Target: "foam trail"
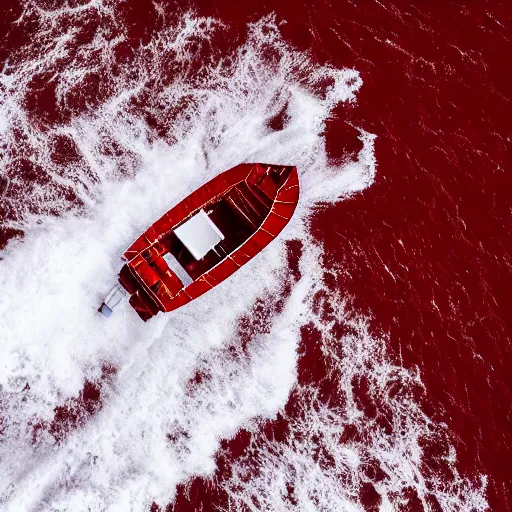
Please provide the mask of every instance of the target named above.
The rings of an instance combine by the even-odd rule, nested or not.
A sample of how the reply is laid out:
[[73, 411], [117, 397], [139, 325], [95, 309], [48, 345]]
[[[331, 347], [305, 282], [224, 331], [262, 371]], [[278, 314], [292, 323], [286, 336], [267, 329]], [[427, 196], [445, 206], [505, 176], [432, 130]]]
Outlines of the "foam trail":
[[[190, 42], [208, 46], [211, 34], [223, 30], [221, 23], [188, 15], [138, 50], [129, 68], [113, 74], [114, 47], [122, 40], [102, 37], [110, 28], [108, 23], [76, 54], [70, 49], [75, 28], [61, 28], [60, 16], [74, 16], [75, 26], [91, 8], [110, 22], [115, 18], [115, 8], [93, 1], [85, 7], [68, 11], [37, 11], [41, 19], [55, 21], [21, 62], [2, 74], [2, 141], [6, 149], [1, 176], [17, 180], [5, 201], [12, 210], [3, 225], [23, 230], [25, 237], [6, 246], [0, 266], [0, 402], [3, 434], [0, 446], [0, 501], [5, 510], [142, 510], [154, 500], [171, 501], [177, 485], [196, 475], [212, 475], [220, 440], [234, 435], [240, 427], [258, 423], [257, 418], [272, 418], [285, 403], [296, 382], [296, 358], [301, 326], [314, 318], [312, 294], [322, 285], [317, 262], [321, 253], [309, 238], [307, 228], [310, 211], [318, 202], [332, 201], [370, 186], [376, 170], [372, 135], [361, 131], [363, 148], [355, 159], [340, 166], [331, 166], [325, 153], [324, 122], [340, 102], [353, 102], [361, 81], [356, 71], [314, 66], [305, 55], [287, 48], [273, 19], [268, 18], [248, 27], [248, 39], [223, 62], [204, 65], [199, 80], [192, 77], [187, 63], [195, 57]], [[244, 161], [293, 163], [299, 169], [302, 193], [296, 215], [277, 240], [220, 287], [170, 315], [161, 315], [144, 325], [128, 305], [107, 320], [95, 310], [120, 268], [119, 256], [130, 241], [171, 206], [223, 170]], [[58, 101], [65, 107], [90, 72], [101, 72], [112, 78], [108, 95], [92, 109], [76, 111], [68, 121], [44, 129], [29, 117], [22, 104], [32, 78], [66, 56], [74, 63], [57, 84]], [[102, 385], [102, 409], [57, 439], [50, 427], [57, 407], [80, 394], [85, 382], [97, 381], [108, 364], [116, 367], [116, 375]], [[241, 345], [237, 320], [259, 300], [282, 295], [285, 301], [283, 311], [268, 318], [268, 331], [252, 343], [244, 357], [233, 357], [227, 347]], [[302, 257], [302, 277], [287, 296], [282, 293], [285, 240], [301, 239], [308, 248]], [[46, 178], [25, 184], [15, 170], [23, 151]], [[166, 133], [157, 137], [144, 117], [155, 110], [173, 120]], [[62, 164], [55, 160], [55, 146], [63, 140], [76, 152], [76, 160]], [[266, 123], [285, 107], [288, 119], [282, 131], [270, 132]], [[170, 57], [179, 67], [171, 83], [158, 82]], [[209, 373], [208, 381], [191, 389], [189, 384], [200, 369]], [[133, 98], [146, 102], [142, 113], [131, 107]], [[269, 48], [277, 55], [271, 65], [263, 56]], [[329, 78], [330, 87], [317, 85]]]
[[[328, 399], [322, 395], [317, 382], [294, 386], [288, 403], [301, 404], [300, 412], [293, 408], [285, 417], [289, 432], [284, 442], [271, 439], [258, 432], [251, 441], [252, 451], [245, 454], [231, 467], [232, 475], [223, 485], [230, 498], [230, 510], [247, 510], [257, 503], [255, 510], [332, 510], [355, 511], [366, 510], [360, 499], [361, 490], [370, 484], [381, 497], [380, 510], [394, 510], [398, 496], [405, 491], [415, 493], [424, 510], [433, 510], [435, 502], [445, 511], [472, 510], [484, 511], [489, 508], [485, 498], [486, 476], [473, 483], [457, 472], [455, 450], [451, 446], [445, 459], [442, 455], [437, 463], [445, 469], [441, 477], [421, 470], [430, 464], [424, 457], [425, 440], [435, 443], [445, 443], [448, 437], [445, 426], [434, 423], [422, 410], [415, 396], [424, 391], [419, 373], [405, 369], [395, 364], [387, 353], [385, 340], [372, 335], [366, 319], [356, 315], [339, 294], [331, 294], [322, 280], [325, 271], [318, 265], [318, 249], [313, 245], [301, 259], [301, 271], [317, 284], [315, 296], [310, 296], [302, 322], [309, 324], [319, 336], [307, 343], [318, 342], [329, 370], [323, 378], [330, 382]], [[361, 389], [367, 388], [367, 403], [360, 402]], [[375, 414], [367, 405], [376, 405]]]

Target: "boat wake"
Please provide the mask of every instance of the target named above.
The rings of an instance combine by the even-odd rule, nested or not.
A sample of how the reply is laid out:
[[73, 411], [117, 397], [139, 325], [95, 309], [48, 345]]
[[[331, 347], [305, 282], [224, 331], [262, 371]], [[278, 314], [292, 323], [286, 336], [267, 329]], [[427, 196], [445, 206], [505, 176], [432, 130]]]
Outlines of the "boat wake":
[[[217, 477], [217, 492], [237, 509], [261, 508], [278, 509], [359, 510], [374, 491], [383, 504], [394, 504], [413, 491], [425, 509], [437, 502], [444, 510], [485, 509], [485, 483], [458, 476], [448, 433], [422, 413], [421, 398], [425, 393], [418, 374], [400, 367], [386, 351], [385, 341], [371, 336], [366, 324], [326, 282], [321, 247], [309, 234], [309, 220], [316, 209], [371, 186], [376, 169], [372, 135], [358, 127], [360, 150], [334, 165], [325, 150], [325, 123], [337, 106], [353, 104], [362, 82], [356, 71], [319, 66], [285, 44], [273, 17], [248, 26], [245, 37], [219, 53], [216, 44], [229, 38], [230, 28], [217, 21], [188, 14], [168, 22], [141, 46], [131, 47], [116, 19], [116, 4], [107, 1], [50, 11], [27, 1], [19, 23], [30, 22], [38, 37], [14, 53], [0, 75], [2, 231], [23, 235], [7, 243], [0, 260], [0, 483], [0, 502], [4, 510], [141, 510], [172, 501], [180, 485], [195, 477], [215, 475], [221, 460], [231, 468]], [[277, 240], [220, 286], [170, 315], [161, 315], [144, 324], [127, 304], [107, 320], [96, 308], [117, 277], [124, 248], [157, 217], [221, 171], [246, 160], [294, 164], [300, 172], [301, 196], [295, 215]], [[228, 442], [242, 428], [250, 434], [252, 449], [236, 456]], [[433, 468], [421, 456], [429, 442], [447, 446]], [[262, 426], [285, 421], [282, 437], [267, 438]]]

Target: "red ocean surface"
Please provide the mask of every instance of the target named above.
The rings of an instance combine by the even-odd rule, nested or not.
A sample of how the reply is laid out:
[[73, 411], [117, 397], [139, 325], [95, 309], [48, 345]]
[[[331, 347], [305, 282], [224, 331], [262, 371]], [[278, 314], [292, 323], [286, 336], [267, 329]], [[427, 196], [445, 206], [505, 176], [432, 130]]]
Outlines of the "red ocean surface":
[[[375, 431], [393, 437], [402, 427], [390, 403], [401, 394], [429, 418], [424, 427], [442, 434], [418, 437], [421, 456], [413, 467], [418, 487], [406, 484], [386, 487], [391, 470], [370, 454], [357, 469], [335, 471], [331, 485], [352, 490], [344, 506], [317, 496], [310, 499], [307, 510], [512, 510], [512, 379], [512, 264], [511, 71], [507, 59], [512, 50], [512, 6], [506, 2], [338, 2], [262, 2], [206, 1], [188, 5], [130, 0], [123, 2], [46, 1], [8, 2], [2, 5], [0, 57], [4, 71], [0, 102], [9, 103], [8, 66], [30, 66], [36, 37], [55, 39], [75, 24], [72, 54], [52, 66], [36, 64], [22, 105], [43, 138], [49, 130], [96, 111], [111, 92], [112, 79], [129, 66], [137, 49], [188, 12], [220, 21], [227, 28], [184, 62], [167, 55], [162, 78], [133, 100], [130, 107], [152, 130], [154, 140], [176, 143], [167, 128], [187, 105], [176, 105], [162, 116], [151, 102], [151, 91], [167, 86], [176, 74], [188, 74], [195, 83], [201, 83], [202, 64], [229, 56], [246, 38], [247, 26], [273, 14], [285, 44], [308, 57], [312, 66], [355, 69], [363, 80], [355, 101], [334, 108], [325, 122], [323, 137], [328, 160], [334, 165], [356, 156], [363, 146], [358, 130], [374, 134], [375, 182], [360, 191], [315, 206], [309, 218], [309, 233], [323, 249], [320, 257], [326, 286], [313, 297], [313, 311], [341, 339], [355, 330], [353, 324], [336, 319], [331, 298], [341, 296], [351, 315], [367, 317], [369, 334], [384, 340], [389, 363], [418, 375], [420, 379], [385, 385], [386, 395], [372, 392], [377, 376], [360, 374], [351, 383], [351, 397], [373, 431], [348, 421], [335, 439], [338, 446], [363, 449]], [[296, 382], [282, 408], [272, 417], [243, 426], [219, 442], [213, 471], [179, 480], [168, 502], [146, 493], [143, 508], [90, 501], [89, 510], [305, 510], [300, 481], [289, 466], [272, 474], [273, 480], [283, 478], [286, 497], [262, 499], [261, 483], [250, 493], [251, 481], [261, 476], [270, 454], [280, 460], [297, 439], [311, 435], [297, 426], [307, 424], [304, 387], [316, 390], [313, 407], [341, 410], [350, 399], [339, 390], [345, 375], [326, 354], [321, 327], [310, 322], [301, 327], [297, 348]], [[13, 129], [8, 144], [2, 144], [1, 244], [5, 247], [24, 234], [19, 212], [53, 217], [79, 206], [78, 215], [87, 215], [87, 209], [64, 166], [81, 159], [82, 149], [74, 146], [65, 135], [53, 139], [53, 164], [63, 166], [63, 178], [48, 186], [56, 195], [33, 204], [28, 197], [31, 183], [46, 187], [50, 179], [41, 172], [40, 161], [24, 149], [23, 131]], [[86, 428], [108, 400], [103, 387], [114, 385], [121, 366], [110, 360], [97, 365], [97, 380], [84, 380], [82, 390], [53, 408], [55, 415], [32, 422], [31, 436], [48, 430], [57, 445], [76, 429]], [[279, 313], [302, 274], [299, 262], [307, 239], [286, 241], [288, 271], [281, 297], [257, 303], [238, 319], [240, 338], [249, 346], [258, 335], [266, 332], [266, 318]], [[98, 65], [59, 106], [56, 91], [60, 78], [77, 60], [89, 59], [92, 69], [100, 54], [80, 54], [102, 25], [109, 26], [113, 54], [107, 70]], [[306, 471], [328, 471], [342, 463], [323, 429], [314, 432], [306, 445], [316, 453]], [[113, 147], [110, 151], [124, 162], [127, 177], [137, 175], [137, 158]], [[270, 131], [279, 132], [287, 122], [286, 108], [267, 122]], [[196, 368], [187, 386], [201, 386], [209, 373]], [[166, 435], [170, 444], [180, 444], [188, 433], [179, 429]], [[69, 510], [51, 504], [49, 493], [34, 510]], [[65, 508], [69, 482], [62, 476], [60, 506]], [[95, 4], [112, 8], [114, 15], [106, 21]], [[481, 500], [464, 500], [471, 489], [481, 489]], [[63, 8], [71, 13], [57, 17], [43, 16]], [[2, 493], [0, 502], [11, 508], [10, 495]], [[29, 484], [15, 491], [31, 493]], [[16, 421], [6, 415], [1, 425]], [[10, 400], [2, 389], [1, 401]], [[114, 43], [121, 33], [125, 41]]]

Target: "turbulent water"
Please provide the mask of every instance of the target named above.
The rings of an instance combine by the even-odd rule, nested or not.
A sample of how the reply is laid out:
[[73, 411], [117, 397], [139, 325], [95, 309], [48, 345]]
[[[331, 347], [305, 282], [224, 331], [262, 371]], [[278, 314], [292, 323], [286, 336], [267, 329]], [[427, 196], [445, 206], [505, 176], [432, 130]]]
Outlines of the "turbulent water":
[[[3, 511], [36, 511], [171, 510], [488, 510], [488, 474], [476, 464], [458, 467], [457, 437], [439, 415], [418, 367], [404, 363], [391, 344], [393, 334], [370, 327], [374, 316], [356, 307], [357, 293], [349, 292], [336, 281], [348, 271], [343, 259], [325, 253], [322, 239], [313, 234], [312, 219], [329, 214], [331, 206], [369, 192], [382, 169], [374, 147], [380, 135], [357, 108], [366, 85], [357, 68], [342, 68], [287, 40], [285, 18], [273, 13], [236, 22], [196, 10], [170, 10], [159, 4], [147, 4], [153, 15], [140, 33], [133, 33], [126, 3], [103, 0], [64, 2], [39, 0], [13, 5], [5, 22], [12, 37], [4, 42], [0, 79], [1, 227], [5, 242], [0, 263], [0, 502]], [[225, 283], [177, 311], [143, 323], [127, 303], [108, 320], [97, 313], [97, 306], [115, 281], [123, 250], [146, 226], [210, 178], [240, 162], [264, 162], [296, 165], [302, 191], [297, 211], [279, 238]], [[329, 122], [350, 118], [342, 150], [333, 156], [328, 139]], [[330, 213], [334, 227], [340, 213]]]

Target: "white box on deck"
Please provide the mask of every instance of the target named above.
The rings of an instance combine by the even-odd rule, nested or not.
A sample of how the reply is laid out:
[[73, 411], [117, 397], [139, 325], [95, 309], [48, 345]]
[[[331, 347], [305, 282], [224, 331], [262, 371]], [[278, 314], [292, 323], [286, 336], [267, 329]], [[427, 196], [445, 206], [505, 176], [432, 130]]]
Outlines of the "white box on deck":
[[183, 224], [174, 230], [175, 234], [183, 244], [190, 252], [196, 260], [200, 260], [225, 237], [204, 211], [200, 210], [197, 214], [192, 217]]

